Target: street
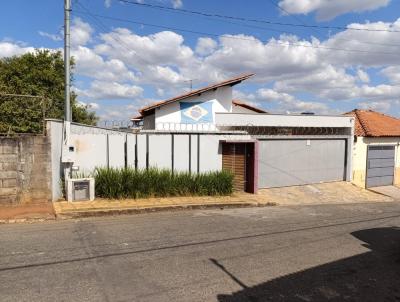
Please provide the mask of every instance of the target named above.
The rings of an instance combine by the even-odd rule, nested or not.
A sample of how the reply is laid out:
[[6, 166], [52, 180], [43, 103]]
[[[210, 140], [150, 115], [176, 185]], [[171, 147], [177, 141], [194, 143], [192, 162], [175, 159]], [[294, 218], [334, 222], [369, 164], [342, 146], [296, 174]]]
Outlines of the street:
[[26, 224], [0, 225], [0, 301], [225, 301], [400, 301], [400, 203], [366, 203], [361, 204], [272, 207], [183, 211]]

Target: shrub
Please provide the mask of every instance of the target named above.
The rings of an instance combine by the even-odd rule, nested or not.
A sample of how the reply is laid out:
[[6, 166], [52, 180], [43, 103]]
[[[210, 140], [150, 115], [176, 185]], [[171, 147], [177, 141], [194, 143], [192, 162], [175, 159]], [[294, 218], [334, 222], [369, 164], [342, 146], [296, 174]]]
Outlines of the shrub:
[[231, 172], [227, 171], [221, 171], [201, 173], [177, 172], [172, 173], [171, 170], [152, 168], [148, 169], [120, 168], [96, 168], [94, 175], [96, 196], [113, 199], [130, 198], [162, 197], [175, 196], [191, 196], [214, 195], [230, 195], [233, 191], [233, 176]]

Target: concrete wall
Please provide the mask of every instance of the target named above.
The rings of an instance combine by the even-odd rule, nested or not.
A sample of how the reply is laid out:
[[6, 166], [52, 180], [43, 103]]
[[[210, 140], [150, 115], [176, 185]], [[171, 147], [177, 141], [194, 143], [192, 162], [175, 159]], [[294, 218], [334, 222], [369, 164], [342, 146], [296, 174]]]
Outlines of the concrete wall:
[[0, 138], [0, 205], [17, 205], [22, 204], [45, 203], [51, 200], [51, 176], [50, 153], [50, 145], [47, 137], [41, 136], [20, 136], [11, 138]]
[[366, 167], [367, 157], [367, 151], [368, 145], [395, 145], [395, 171], [394, 182], [396, 185], [400, 185], [400, 160], [399, 151], [400, 137], [396, 137], [392, 138], [388, 137], [358, 137], [356, 142], [353, 145], [353, 178], [352, 182], [358, 186], [365, 188]]
[[212, 107], [213, 123], [207, 127], [203, 125], [204, 129], [202, 129], [191, 124], [180, 125], [181, 121], [181, 117], [180, 102], [174, 102], [155, 109], [155, 125], [157, 130], [193, 130], [198, 131], [203, 130], [214, 130], [215, 118], [215, 114], [219, 112], [232, 112], [232, 87], [228, 86], [225, 87], [221, 87], [215, 90], [208, 91], [198, 96], [193, 96], [181, 101], [186, 102], [212, 102]]

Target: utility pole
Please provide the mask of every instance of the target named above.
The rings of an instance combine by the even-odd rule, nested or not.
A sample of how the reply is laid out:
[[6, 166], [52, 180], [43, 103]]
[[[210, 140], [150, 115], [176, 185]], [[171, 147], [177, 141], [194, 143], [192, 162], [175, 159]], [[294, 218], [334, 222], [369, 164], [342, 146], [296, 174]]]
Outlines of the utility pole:
[[64, 0], [64, 57], [65, 79], [65, 109], [64, 107], [65, 115], [65, 121], [71, 122], [72, 118], [71, 112], [70, 95], [70, 20], [71, 4], [71, 0]]

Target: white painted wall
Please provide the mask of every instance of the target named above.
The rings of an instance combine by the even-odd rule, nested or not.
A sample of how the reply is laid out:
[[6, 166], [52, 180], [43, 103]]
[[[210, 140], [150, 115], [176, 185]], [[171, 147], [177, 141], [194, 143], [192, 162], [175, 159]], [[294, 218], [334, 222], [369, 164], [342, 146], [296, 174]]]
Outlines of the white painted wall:
[[143, 169], [146, 168], [146, 134], [138, 134], [137, 137], [137, 151], [138, 167], [139, 169]]
[[[203, 130], [214, 130], [215, 118], [215, 114], [218, 112], [232, 112], [232, 87], [228, 86], [224, 86], [226, 87], [221, 87], [215, 90], [211, 90], [204, 93], [199, 96], [192, 96], [181, 101], [184, 102], [212, 102], [213, 118], [214, 122], [209, 128]], [[180, 127], [184, 130], [201, 130], [191, 124], [182, 126], [181, 123], [181, 119], [180, 102], [174, 102], [155, 109], [155, 122], [157, 130], [181, 130], [177, 128]], [[184, 127], [190, 127], [185, 129]]]
[[62, 197], [61, 179], [62, 175], [61, 158], [62, 147], [63, 141], [63, 124], [55, 122], [47, 122], [46, 129], [47, 127], [47, 132], [50, 137], [51, 147], [51, 162], [52, 178], [51, 176], [52, 182], [52, 201], [56, 201]]
[[254, 113], [250, 114], [230, 113], [216, 113], [216, 125], [244, 126], [248, 125], [278, 127], [336, 127], [353, 128], [354, 124], [354, 118], [346, 116], [333, 116], [311, 115], [294, 115], [266, 114]]
[[222, 169], [222, 152], [219, 141], [220, 141], [221, 137], [216, 135], [212, 136], [208, 135], [200, 135], [200, 172], [217, 171]]
[[135, 148], [136, 140], [136, 136], [134, 135], [128, 135], [127, 138], [127, 165], [130, 167], [135, 167], [135, 154], [136, 152]]
[[189, 144], [190, 136], [188, 135], [174, 135], [174, 152], [175, 156], [174, 163], [174, 169], [177, 171], [188, 171], [189, 169], [189, 156], [190, 158], [189, 149]]
[[172, 158], [171, 160], [172, 152], [171, 135], [162, 135], [153, 134], [149, 136], [149, 167], [156, 167], [162, 169], [172, 169]]
[[[149, 161], [149, 167], [155, 167], [171, 169], [172, 165], [172, 133], [144, 133], [138, 134], [116, 131], [95, 127], [71, 124], [71, 142], [75, 147], [76, 152], [74, 166], [79, 167], [79, 172], [90, 173], [97, 167], [125, 167], [125, 140], [127, 143], [126, 147], [127, 153], [127, 166], [135, 167], [135, 146], [137, 150], [137, 168], [146, 169], [146, 155], [148, 151]], [[189, 157], [191, 161], [191, 171], [195, 174], [198, 170], [198, 161], [200, 157], [200, 172], [215, 171], [222, 169], [221, 141], [228, 140], [248, 140], [251, 136], [242, 134], [230, 134], [225, 135], [219, 134], [182, 134], [174, 133], [174, 165], [175, 171], [189, 171]], [[59, 121], [48, 121], [48, 126], [51, 144], [52, 176], [52, 187], [53, 201], [62, 197], [60, 181], [62, 174], [62, 167], [61, 158], [63, 123]], [[189, 155], [189, 136], [191, 143], [191, 152]], [[198, 136], [200, 140], [200, 146], [198, 149]]]
[[[400, 158], [399, 154], [400, 146], [400, 137], [358, 137], [356, 142], [353, 145], [353, 159], [352, 161], [353, 165], [352, 169], [353, 177], [353, 182], [361, 187], [365, 186], [366, 169], [367, 153], [368, 145], [395, 145], [395, 166], [396, 170], [400, 168]], [[400, 179], [400, 175], [395, 175], [395, 182], [399, 183]]]

